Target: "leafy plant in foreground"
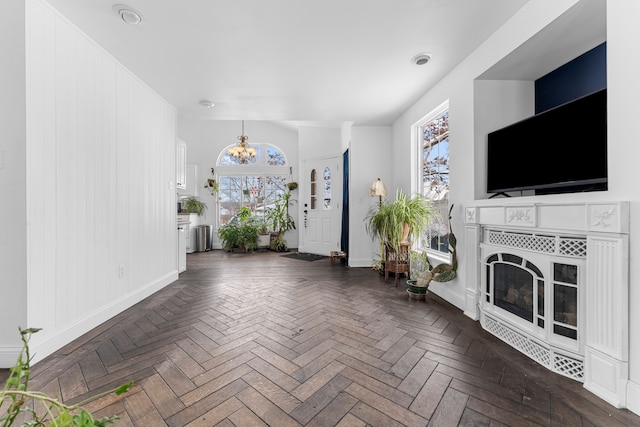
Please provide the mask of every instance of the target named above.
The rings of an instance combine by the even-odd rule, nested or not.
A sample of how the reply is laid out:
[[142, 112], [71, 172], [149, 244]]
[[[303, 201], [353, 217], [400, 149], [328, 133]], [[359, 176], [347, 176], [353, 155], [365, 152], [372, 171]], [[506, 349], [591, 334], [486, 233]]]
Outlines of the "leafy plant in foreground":
[[[39, 328], [29, 328], [24, 330], [19, 328], [23, 345], [21, 352], [15, 365], [10, 370], [10, 374], [0, 394], [0, 421], [2, 427], [10, 427], [21, 413], [26, 419], [21, 426], [38, 427], [104, 427], [115, 422], [119, 416], [106, 417], [97, 420], [81, 406], [89, 402], [112, 393], [120, 395], [128, 391], [132, 385], [132, 381], [119, 387], [96, 395], [82, 402], [72, 405], [67, 405], [61, 402], [58, 397], [52, 397], [44, 393], [35, 391], [29, 391], [28, 386], [31, 373], [31, 362], [32, 358], [29, 352], [28, 342], [32, 334], [38, 332]], [[41, 416], [37, 412], [35, 406], [40, 403], [43, 407]], [[26, 405], [33, 398], [34, 409]], [[6, 413], [1, 412], [6, 407]]]

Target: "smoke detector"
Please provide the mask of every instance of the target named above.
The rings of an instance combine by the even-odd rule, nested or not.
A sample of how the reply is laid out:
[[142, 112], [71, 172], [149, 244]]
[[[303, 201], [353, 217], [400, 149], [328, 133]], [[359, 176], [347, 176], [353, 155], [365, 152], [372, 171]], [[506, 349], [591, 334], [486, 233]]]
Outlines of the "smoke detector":
[[202, 107], [207, 108], [212, 108], [216, 105], [212, 102], [207, 100], [202, 100], [198, 102]]

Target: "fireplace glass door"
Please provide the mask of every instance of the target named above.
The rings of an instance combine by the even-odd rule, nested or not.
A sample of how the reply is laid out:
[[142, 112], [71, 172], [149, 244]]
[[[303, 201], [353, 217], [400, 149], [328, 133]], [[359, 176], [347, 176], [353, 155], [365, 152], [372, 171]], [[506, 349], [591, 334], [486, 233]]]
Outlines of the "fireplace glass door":
[[554, 334], [561, 335], [574, 340], [577, 340], [578, 314], [578, 269], [576, 265], [554, 263], [553, 278], [553, 298], [554, 314], [553, 330]]
[[512, 254], [502, 253], [490, 256], [487, 260], [487, 301], [491, 300], [488, 295], [492, 294], [493, 305], [511, 313], [529, 322], [534, 323], [541, 328], [545, 328], [544, 315], [544, 293], [545, 283], [542, 273], [535, 265], [519, 256]]

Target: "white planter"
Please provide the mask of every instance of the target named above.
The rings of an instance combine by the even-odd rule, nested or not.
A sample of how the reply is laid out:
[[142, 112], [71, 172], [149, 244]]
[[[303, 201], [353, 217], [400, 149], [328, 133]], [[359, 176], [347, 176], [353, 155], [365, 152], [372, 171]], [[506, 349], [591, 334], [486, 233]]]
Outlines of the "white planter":
[[269, 247], [270, 245], [270, 234], [260, 234], [258, 237], [258, 247]]

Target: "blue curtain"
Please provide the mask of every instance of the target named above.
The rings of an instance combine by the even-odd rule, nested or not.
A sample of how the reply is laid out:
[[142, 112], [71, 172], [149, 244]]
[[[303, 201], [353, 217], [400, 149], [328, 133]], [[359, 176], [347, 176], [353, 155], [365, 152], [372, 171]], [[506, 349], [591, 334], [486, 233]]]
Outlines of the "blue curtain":
[[[341, 239], [341, 250], [348, 254], [349, 250], [348, 246], [349, 238], [349, 150], [346, 150], [343, 155], [343, 203], [342, 216]], [[346, 261], [344, 258], [342, 262]]]

